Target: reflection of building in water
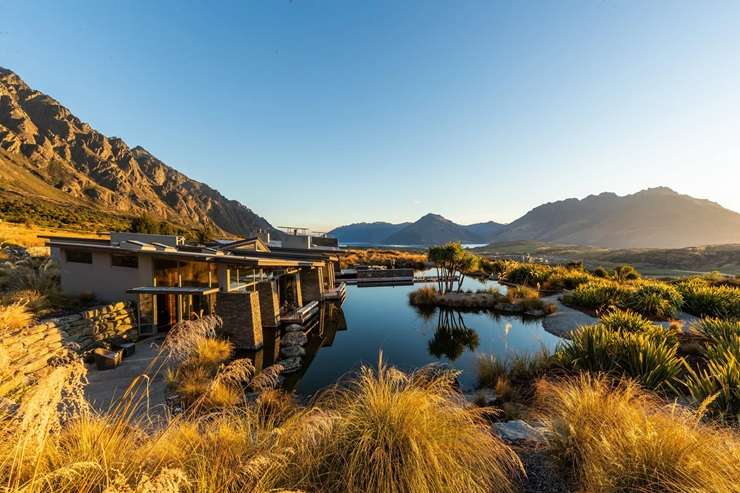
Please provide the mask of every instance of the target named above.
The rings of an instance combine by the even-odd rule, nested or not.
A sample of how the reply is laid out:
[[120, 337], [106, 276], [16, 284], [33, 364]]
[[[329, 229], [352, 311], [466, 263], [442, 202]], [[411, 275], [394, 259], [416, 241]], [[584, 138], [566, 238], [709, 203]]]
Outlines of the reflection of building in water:
[[434, 336], [428, 343], [428, 350], [430, 354], [438, 358], [445, 357], [452, 361], [456, 360], [467, 349], [473, 351], [479, 346], [479, 337], [476, 331], [466, 326], [461, 312], [449, 309], [439, 308], [438, 313], [437, 327]]
[[[333, 343], [337, 331], [347, 330], [346, 320], [340, 303], [324, 302], [319, 305], [319, 309], [315, 315], [304, 323], [305, 331], [308, 341], [304, 347], [306, 353], [302, 357], [302, 364], [299, 370], [294, 372], [285, 374], [284, 389], [289, 390], [295, 389], [321, 347], [330, 347]], [[280, 341], [284, 328], [275, 327], [264, 330], [264, 345], [260, 350], [247, 352], [243, 355], [252, 359], [257, 372], [278, 362], [283, 358], [280, 353]]]

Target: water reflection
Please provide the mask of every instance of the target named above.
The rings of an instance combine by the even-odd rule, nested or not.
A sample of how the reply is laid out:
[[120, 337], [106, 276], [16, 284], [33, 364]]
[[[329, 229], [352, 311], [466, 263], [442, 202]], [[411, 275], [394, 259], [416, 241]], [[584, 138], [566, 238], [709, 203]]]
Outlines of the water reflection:
[[[317, 353], [323, 348], [332, 346], [338, 331], [343, 331], [348, 328], [342, 307], [339, 303], [331, 302], [321, 303], [319, 313], [305, 324], [305, 332], [309, 340], [304, 348], [306, 353], [302, 356], [302, 364], [300, 369], [294, 372], [285, 374], [285, 378], [283, 386], [284, 390], [292, 390], [296, 389], [302, 378], [310, 366]], [[283, 358], [280, 353], [281, 332], [279, 328], [263, 328], [264, 345], [260, 350], [247, 352], [243, 355], [251, 359], [257, 372], [278, 362]]]
[[[526, 320], [514, 315], [499, 315], [488, 311], [472, 312], [461, 312], [453, 310], [416, 309], [408, 304], [408, 294], [419, 286], [365, 287], [349, 286], [344, 304], [324, 303], [318, 315], [308, 325], [306, 351], [299, 370], [286, 376], [285, 387], [307, 395], [334, 383], [357, 370], [363, 364], [373, 366], [377, 363], [378, 353], [382, 349], [385, 361], [406, 371], [411, 371], [430, 363], [443, 361], [462, 371], [459, 381], [464, 388], [472, 388], [475, 384], [477, 358], [480, 353], [492, 354], [504, 359], [514, 354], [534, 354], [544, 347], [552, 351], [560, 339], [544, 331], [540, 320]], [[258, 369], [264, 368], [280, 360], [280, 333], [274, 330], [265, 330], [263, 349], [252, 354]], [[466, 280], [466, 287], [474, 290], [499, 286], [494, 282], [480, 283], [476, 280]]]
[[466, 326], [463, 316], [461, 312], [448, 309], [439, 309], [436, 329], [433, 337], [428, 343], [428, 350], [430, 354], [438, 358], [445, 357], [451, 361], [455, 361], [458, 357], [462, 355], [466, 348], [471, 351], [475, 351], [480, 343], [479, 335], [475, 330]]

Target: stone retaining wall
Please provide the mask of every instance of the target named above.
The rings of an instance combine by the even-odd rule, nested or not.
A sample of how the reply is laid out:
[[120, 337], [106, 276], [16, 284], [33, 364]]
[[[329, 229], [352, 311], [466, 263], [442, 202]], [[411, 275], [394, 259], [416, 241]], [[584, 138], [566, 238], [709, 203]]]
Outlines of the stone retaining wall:
[[0, 396], [16, 393], [35, 382], [49, 372], [57, 360], [64, 359], [70, 351], [81, 353], [91, 349], [101, 342], [117, 337], [135, 340], [138, 335], [136, 324], [136, 306], [130, 302], [119, 302], [89, 309], [77, 314], [44, 320], [34, 325], [18, 331], [0, 334], [0, 351], [4, 351], [8, 360], [8, 376], [3, 375], [3, 379], [0, 383]]

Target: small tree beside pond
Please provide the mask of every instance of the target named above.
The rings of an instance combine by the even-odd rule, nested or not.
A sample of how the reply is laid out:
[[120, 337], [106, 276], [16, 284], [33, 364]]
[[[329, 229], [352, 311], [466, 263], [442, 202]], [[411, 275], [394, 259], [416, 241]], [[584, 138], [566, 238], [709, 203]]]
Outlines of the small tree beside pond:
[[476, 270], [479, 260], [477, 256], [464, 249], [459, 242], [450, 242], [446, 244], [429, 248], [428, 253], [428, 259], [435, 267], [437, 274], [438, 291], [443, 294], [456, 291], [461, 292], [466, 273]]

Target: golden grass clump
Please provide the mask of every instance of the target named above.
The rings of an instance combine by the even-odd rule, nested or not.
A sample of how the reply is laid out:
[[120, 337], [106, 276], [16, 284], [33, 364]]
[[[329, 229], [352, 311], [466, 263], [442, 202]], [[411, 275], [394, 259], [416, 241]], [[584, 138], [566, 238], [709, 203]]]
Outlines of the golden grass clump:
[[0, 305], [0, 333], [7, 332], [13, 332], [27, 327], [33, 323], [34, 319], [33, 315], [29, 312], [26, 304], [24, 303], [17, 302], [7, 305]]
[[385, 365], [381, 357], [377, 371], [364, 367], [349, 387], [332, 389], [320, 395], [314, 404], [332, 417], [328, 421], [331, 431], [311, 454], [298, 454], [312, 462], [306, 467], [300, 462], [298, 468], [309, 476], [297, 479], [295, 486], [308, 490], [360, 492], [370, 491], [397, 492], [473, 492], [512, 491], [514, 487], [512, 481], [522, 470], [521, 462], [512, 450], [491, 433], [483, 408], [469, 408], [454, 387], [455, 373], [425, 369], [409, 375]]
[[379, 265], [391, 268], [413, 268], [419, 270], [423, 269], [427, 267], [427, 260], [426, 253], [415, 251], [410, 251], [386, 249], [349, 249], [345, 254], [340, 256], [340, 263], [342, 268], [352, 267], [358, 265]]
[[675, 405], [667, 405], [628, 380], [615, 385], [605, 377], [593, 377], [585, 374], [573, 379], [553, 382], [541, 381], [537, 388], [537, 398], [541, 420], [549, 430], [549, 442], [553, 452], [571, 472], [581, 491], [600, 492], [633, 491], [694, 492], [740, 492], [740, 440], [735, 432], [698, 423], [701, 417]]
[[409, 293], [409, 302], [414, 305], [425, 306], [434, 305], [437, 301], [439, 295], [438, 291], [434, 288], [430, 286], [423, 286]]

